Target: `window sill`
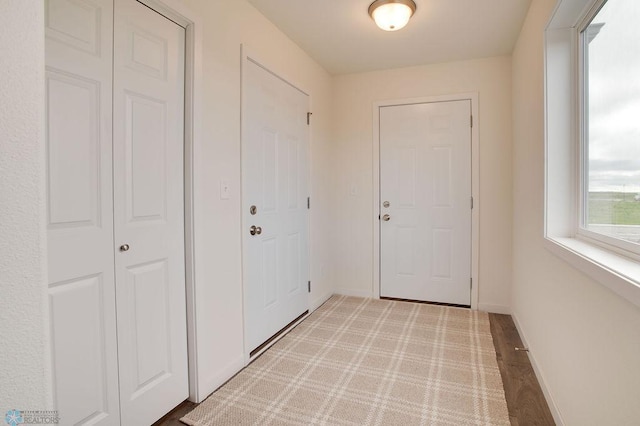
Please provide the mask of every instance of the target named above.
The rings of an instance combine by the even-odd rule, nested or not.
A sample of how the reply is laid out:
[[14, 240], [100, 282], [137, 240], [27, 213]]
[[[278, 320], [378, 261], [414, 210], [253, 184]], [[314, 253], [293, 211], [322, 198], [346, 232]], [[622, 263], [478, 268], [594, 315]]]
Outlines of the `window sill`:
[[547, 249], [576, 268], [635, 305], [640, 307], [640, 263], [614, 252], [576, 238], [555, 238], [547, 237], [544, 242]]

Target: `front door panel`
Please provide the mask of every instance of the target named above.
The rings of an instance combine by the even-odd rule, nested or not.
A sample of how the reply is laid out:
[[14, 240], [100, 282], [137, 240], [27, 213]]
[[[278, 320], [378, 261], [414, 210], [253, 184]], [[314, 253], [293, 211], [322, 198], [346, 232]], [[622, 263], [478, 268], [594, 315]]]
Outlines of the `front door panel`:
[[387, 297], [465, 305], [470, 305], [471, 249], [471, 147], [470, 100], [380, 107], [380, 155], [381, 203], [380, 207], [381, 263], [381, 296]]
[[[293, 87], [248, 58], [244, 63], [244, 86], [242, 155], [243, 167], [243, 264], [245, 287], [245, 327], [247, 351], [252, 351], [308, 309], [308, 213], [306, 200], [308, 193], [308, 159], [309, 147], [306, 114], [308, 110], [308, 96]], [[256, 207], [255, 214], [251, 214], [251, 205]], [[252, 226], [258, 228], [256, 232], [251, 232]]]

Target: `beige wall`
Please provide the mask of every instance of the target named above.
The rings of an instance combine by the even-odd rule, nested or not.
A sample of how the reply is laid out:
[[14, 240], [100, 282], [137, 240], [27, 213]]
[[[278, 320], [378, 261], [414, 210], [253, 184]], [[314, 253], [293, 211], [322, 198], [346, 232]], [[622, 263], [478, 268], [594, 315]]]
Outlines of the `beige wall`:
[[[312, 253], [311, 274], [314, 288], [310, 296], [311, 308], [317, 307], [332, 291], [331, 283], [327, 278], [329, 259], [328, 237], [324, 230], [330, 228], [324, 207], [329, 205], [330, 187], [326, 181], [332, 168], [329, 155], [331, 77], [296, 45], [244, 0], [225, 0], [219, 1], [183, 0], [184, 4], [200, 17], [203, 28], [203, 144], [200, 151], [196, 153], [196, 282], [197, 352], [200, 396], [205, 396], [225, 381], [243, 365], [243, 313], [240, 227], [241, 223], [240, 95], [241, 91], [241, 44], [248, 46], [266, 65], [310, 94], [313, 119], [311, 130], [311, 155], [313, 208], [311, 214]], [[231, 200], [221, 200], [219, 186], [222, 179], [230, 183]]]
[[42, 2], [18, 0], [0, 0], [0, 51], [2, 55], [0, 62], [0, 343], [0, 413], [2, 417], [10, 409], [49, 410], [51, 393], [48, 362], [49, 358], [47, 318], [46, 240], [44, 192], [44, 13]]
[[513, 55], [513, 158], [514, 180], [513, 191], [514, 209], [512, 310], [552, 399], [566, 425], [624, 425], [639, 424], [640, 406], [637, 402], [640, 385], [640, 369], [638, 365], [640, 350], [640, 309], [617, 296], [602, 285], [593, 281], [543, 248], [544, 140], [543, 45], [544, 28], [555, 5], [555, 0], [534, 0]]
[[508, 312], [510, 299], [511, 253], [511, 57], [496, 57], [484, 59], [339, 76], [334, 78], [333, 118], [335, 139], [333, 189], [332, 230], [335, 243], [334, 274], [336, 292], [371, 297], [373, 277], [373, 226], [378, 214], [373, 212], [373, 103], [377, 101], [473, 92], [479, 93], [479, 115], [476, 120], [480, 133], [480, 214], [479, 303], [480, 309]]

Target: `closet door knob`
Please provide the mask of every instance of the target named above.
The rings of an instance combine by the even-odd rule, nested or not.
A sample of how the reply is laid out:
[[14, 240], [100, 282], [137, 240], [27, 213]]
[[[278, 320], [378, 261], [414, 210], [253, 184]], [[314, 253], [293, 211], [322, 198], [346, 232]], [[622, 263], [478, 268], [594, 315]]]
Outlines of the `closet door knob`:
[[120, 246], [120, 250], [121, 252], [125, 252], [129, 250], [130, 248], [131, 247], [127, 244], [125, 244]]

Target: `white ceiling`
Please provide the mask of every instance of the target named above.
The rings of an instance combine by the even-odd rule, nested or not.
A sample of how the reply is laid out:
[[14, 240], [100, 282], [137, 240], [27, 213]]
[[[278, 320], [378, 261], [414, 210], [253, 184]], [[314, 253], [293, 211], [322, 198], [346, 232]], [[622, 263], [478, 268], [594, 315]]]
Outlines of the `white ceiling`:
[[247, 0], [329, 72], [333, 74], [341, 74], [503, 55], [511, 53], [530, 4], [531, 0], [415, 0], [418, 9], [406, 28], [395, 32], [386, 32], [378, 29], [366, 11], [372, 0]]

